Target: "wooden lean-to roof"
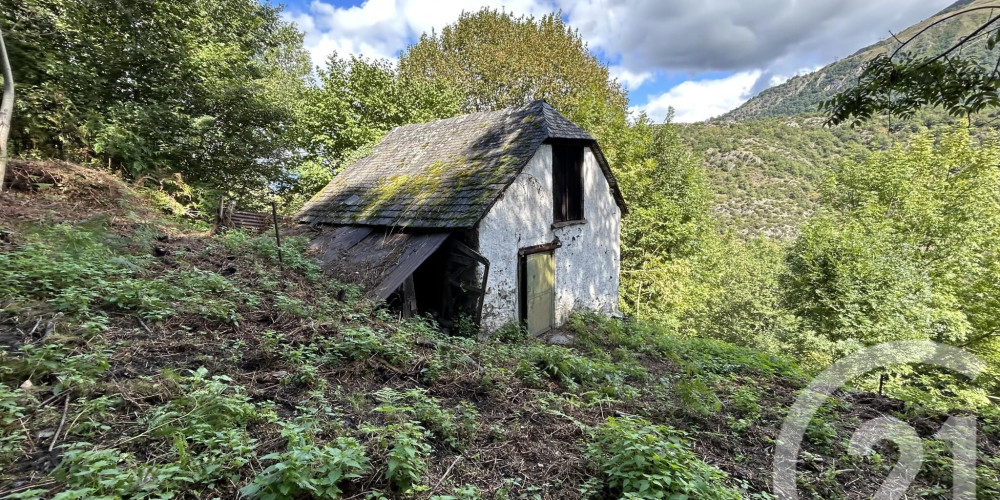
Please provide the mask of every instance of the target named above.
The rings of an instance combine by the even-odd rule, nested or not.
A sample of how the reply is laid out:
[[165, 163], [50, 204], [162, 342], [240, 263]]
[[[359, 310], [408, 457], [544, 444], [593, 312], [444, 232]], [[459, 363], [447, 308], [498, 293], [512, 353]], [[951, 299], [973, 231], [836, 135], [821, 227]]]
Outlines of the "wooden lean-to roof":
[[591, 146], [607, 179], [617, 203], [624, 214], [625, 205], [615, 179], [602, 153], [591, 135], [564, 117], [543, 100], [537, 100], [524, 106], [497, 111], [475, 113], [432, 122], [398, 127], [389, 132], [370, 155], [349, 166], [306, 204], [298, 216], [299, 222], [311, 224], [375, 226], [451, 230], [473, 228], [521, 171], [541, 144], [548, 140], [571, 140], [584, 142]]
[[429, 257], [444, 243], [450, 234], [449, 232], [395, 232], [385, 228], [361, 226], [341, 226], [333, 228], [326, 227], [310, 240], [310, 249], [314, 251], [324, 270], [343, 281], [360, 285], [366, 290], [366, 296], [378, 299], [385, 299], [393, 292]]

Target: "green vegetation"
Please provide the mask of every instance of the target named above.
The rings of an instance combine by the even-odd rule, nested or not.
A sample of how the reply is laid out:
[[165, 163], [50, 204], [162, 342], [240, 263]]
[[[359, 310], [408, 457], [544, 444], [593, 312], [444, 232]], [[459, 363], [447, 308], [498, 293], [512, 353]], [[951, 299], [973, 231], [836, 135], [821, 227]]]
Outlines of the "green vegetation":
[[[785, 285], [793, 311], [804, 320], [803, 329], [819, 333], [829, 346], [814, 345], [814, 351], [828, 351], [831, 360], [859, 346], [894, 340], [931, 340], [968, 349], [984, 358], [991, 366], [979, 385], [988, 392], [995, 390], [1000, 358], [995, 333], [997, 271], [994, 253], [1000, 246], [1000, 178], [996, 169], [998, 147], [993, 140], [975, 147], [967, 132], [959, 132], [941, 137], [935, 147], [930, 136], [915, 137], [910, 146], [872, 155], [865, 163], [844, 163], [827, 190], [825, 209], [812, 219], [788, 253], [789, 272]], [[984, 397], [950, 388], [971, 404], [987, 404]], [[924, 378], [918, 382], [932, 392], [940, 391], [944, 384]], [[913, 381], [905, 378], [904, 387]]]
[[536, 99], [545, 99], [569, 119], [595, 135], [605, 147], [605, 152], [612, 159], [617, 157], [618, 134], [627, 128], [626, 119], [628, 100], [621, 86], [610, 78], [607, 67], [589, 52], [579, 33], [565, 24], [560, 15], [554, 13], [537, 18], [519, 16], [484, 8], [477, 12], [467, 12], [437, 33], [425, 34], [399, 57], [400, 73], [404, 78], [442, 85], [458, 92], [463, 112], [494, 110], [525, 104]]
[[676, 126], [684, 143], [701, 156], [714, 196], [712, 212], [722, 225], [746, 237], [763, 236], [786, 238], [794, 236], [805, 219], [817, 209], [822, 182], [842, 161], [864, 155], [869, 151], [883, 149], [892, 143], [892, 135], [876, 124], [861, 130], [844, 127], [826, 128], [821, 117], [793, 117], [789, 118], [768, 118], [736, 122], [717, 121]]
[[[12, 243], [1, 255], [12, 264], [4, 266], [2, 337], [0, 356], [0, 492], [13, 498], [152, 497], [179, 495], [262, 498], [384, 496], [401, 498], [582, 497], [670, 498], [675, 495], [720, 498], [768, 495], [770, 457], [766, 446], [776, 438], [781, 416], [806, 380], [797, 364], [783, 357], [706, 338], [688, 338], [658, 324], [576, 315], [567, 327], [576, 336], [576, 346], [553, 346], [527, 341], [511, 327], [504, 340], [478, 341], [444, 335], [424, 319], [402, 321], [357, 298], [356, 291], [321, 278], [295, 239], [285, 250], [285, 272], [279, 272], [268, 237], [253, 238], [237, 231], [214, 237], [190, 232], [168, 220], [121, 222], [130, 205], [102, 218], [48, 222], [43, 218], [3, 225]], [[847, 393], [814, 427], [805, 450], [849, 460], [846, 440], [871, 403]], [[849, 472], [833, 462], [804, 471], [803, 489], [824, 497], [843, 495], [843, 483], [881, 475], [880, 462], [855, 460]], [[948, 463], [935, 463], [913, 486], [922, 491], [948, 487]], [[50, 274], [27, 280], [29, 258], [43, 258], [73, 284], [57, 285]], [[995, 461], [998, 425], [983, 416], [983, 459]], [[105, 300], [131, 282], [150, 291], [148, 301]], [[902, 419], [924, 418], [934, 410], [920, 404], [894, 411]], [[45, 471], [34, 458], [51, 446], [59, 458], [53, 471]], [[996, 491], [994, 469], [979, 470], [984, 495]], [[74, 286], [88, 300], [64, 301], [64, 290]], [[185, 286], [187, 296], [176, 295], [172, 286]]]
[[[747, 240], [703, 230], [692, 252], [663, 260], [654, 268], [652, 259], [645, 259], [640, 273], [627, 268], [623, 286], [623, 307], [639, 317], [666, 324], [685, 334], [718, 339], [770, 352], [792, 355], [808, 370], [818, 370], [862, 347], [895, 340], [929, 340], [970, 350], [988, 362], [987, 372], [973, 385], [943, 373], [906, 367], [885, 372], [882, 384], [891, 395], [940, 407], [992, 408], [989, 394], [996, 390], [999, 365], [995, 323], [996, 268], [992, 254], [1000, 245], [1000, 193], [995, 142], [974, 140], [966, 130], [940, 135], [916, 135], [907, 147], [899, 146], [855, 160], [844, 160], [827, 178], [815, 213], [807, 219], [800, 235], [786, 244], [760, 239]], [[877, 386], [875, 378], [857, 382], [872, 390]]]
[[609, 418], [606, 425], [595, 430], [587, 452], [587, 457], [595, 463], [598, 470], [605, 478], [591, 480], [595, 485], [603, 483], [608, 496], [630, 498], [682, 498], [691, 497], [711, 499], [740, 499], [739, 492], [724, 485], [725, 475], [719, 470], [704, 463], [688, 449], [684, 441], [684, 434], [668, 426], [655, 426], [644, 420], [627, 418], [621, 419]]
[[[949, 411], [977, 415], [977, 485], [980, 498], [1000, 496], [1000, 414], [995, 396], [1000, 385], [1000, 258], [1000, 146], [980, 128], [941, 132], [954, 121], [935, 111], [921, 111], [908, 120], [823, 129], [817, 116], [676, 126], [629, 115], [625, 93], [560, 16], [520, 17], [487, 9], [464, 15], [438, 34], [427, 34], [401, 54], [398, 69], [389, 61], [332, 58], [314, 74], [302, 51], [301, 36], [272, 9], [251, 1], [150, 3], [125, 9], [60, 0], [0, 1], [11, 17], [0, 20], [22, 79], [13, 150], [22, 157], [61, 157], [116, 171], [121, 175], [50, 161], [13, 161], [0, 219], [0, 496], [7, 498], [459, 498], [771, 498], [771, 465], [782, 420], [810, 377], [846, 354], [889, 340], [931, 340], [969, 350], [987, 362], [985, 373], [973, 382], [922, 366], [895, 366], [862, 377], [829, 399], [806, 428], [798, 479], [799, 492], [813, 499], [872, 496], [901, 452], [886, 442], [860, 455], [850, 450], [851, 435], [874, 415], [895, 417], [918, 428], [927, 458], [907, 497], [945, 498], [952, 484], [950, 445], [930, 436]], [[321, 273], [300, 236], [284, 239], [282, 268], [274, 240], [237, 231], [208, 235], [198, 213], [221, 192], [253, 204], [275, 194], [292, 211], [396, 125], [524, 103], [541, 96], [600, 139], [630, 210], [621, 230], [621, 321], [578, 312], [565, 327], [571, 345], [546, 345], [512, 323], [482, 342], [472, 321], [463, 321], [460, 336], [448, 336], [428, 318], [404, 319]], [[840, 85], [819, 90], [812, 75], [788, 82], [806, 89], [785, 100], [776, 89], [745, 107], [747, 114], [774, 95], [783, 104], [761, 114], [792, 112]], [[447, 165], [438, 165], [425, 178], [388, 176], [381, 193], [405, 191], [418, 199]], [[842, 82], [855, 66], [846, 64], [825, 74]], [[52, 62], [65, 49], [75, 57]]]
[[997, 24], [1000, 18], [994, 15], [995, 6], [984, 0], [960, 0], [933, 18], [924, 22], [925, 27], [905, 35], [891, 50], [868, 59], [855, 84], [821, 103], [820, 107], [830, 112], [830, 123], [861, 123], [878, 114], [908, 117], [921, 108], [930, 107], [942, 110], [953, 116], [964, 117], [1000, 106], [1000, 93], [996, 81], [1000, 73], [1000, 59], [994, 49], [1000, 40]]
[[858, 160], [873, 151], [885, 151], [893, 145], [908, 142], [912, 135], [930, 131], [939, 132], [968, 127], [975, 137], [985, 137], [992, 131], [992, 117], [984, 115], [972, 116], [971, 128], [966, 120], [954, 118], [939, 110], [922, 109], [906, 120], [880, 118], [855, 126], [825, 126], [826, 116], [813, 114], [784, 117], [772, 117], [740, 121], [720, 120], [675, 126], [683, 142], [700, 156], [709, 180], [710, 189], [715, 193], [712, 214], [723, 227], [747, 238], [762, 236], [787, 239], [797, 235], [804, 221], [820, 207], [823, 182], [846, 161]]
[[580, 34], [565, 23], [560, 15], [555, 13], [533, 18], [485, 8], [476, 12], [467, 12], [437, 33], [425, 34], [401, 54], [399, 60], [399, 77], [407, 81], [453, 89], [459, 97], [459, 107], [462, 112], [494, 110], [524, 104], [537, 99], [544, 99], [568, 119], [585, 129], [597, 139], [610, 164], [620, 172], [646, 172], [655, 153], [651, 123], [646, 116], [629, 116], [627, 94], [618, 82], [610, 77], [606, 66], [590, 53]]
[[285, 195], [285, 210], [292, 212], [330, 181], [335, 173], [368, 154], [389, 130], [396, 126], [429, 121], [459, 114], [458, 95], [449, 87], [440, 83], [411, 80], [398, 74], [389, 61], [383, 60], [372, 61], [353, 57], [347, 60], [333, 56], [318, 72], [318, 82], [303, 89], [295, 105], [299, 115], [291, 132], [302, 147], [301, 157], [281, 193]]
[[329, 180], [333, 172], [361, 154], [393, 126], [455, 115], [459, 98], [443, 86], [401, 81], [388, 62], [332, 58], [315, 75], [299, 31], [280, 18], [280, 9], [254, 0], [196, 1], [155, 1], [124, 7], [112, 1], [82, 2], [75, 0], [4, 0], [0, 5], [2, 27], [18, 89], [10, 146], [12, 157], [45, 157], [103, 166], [150, 186], [160, 186], [164, 194], [202, 212], [211, 213], [220, 193], [237, 200], [242, 207], [261, 207], [269, 195], [280, 195], [284, 209], [292, 212]]
[[[74, 0], [4, 0], [0, 5], [5, 39], [17, 88], [10, 151], [12, 155], [31, 155], [96, 163], [124, 173], [131, 179], [160, 179], [179, 172], [188, 182], [245, 197], [265, 190], [267, 182], [279, 180], [292, 167], [286, 160], [297, 145], [283, 132], [294, 119], [286, 100], [311, 69], [301, 43], [301, 34], [279, 19], [279, 10], [252, 0], [194, 1], [151, 1], [124, 7], [113, 1], [81, 2]], [[197, 192], [209, 200], [218, 199], [209, 192]]]
[[367, 470], [368, 459], [364, 456], [364, 450], [355, 439], [347, 437], [337, 438], [334, 442], [320, 447], [309, 443], [300, 433], [310, 431], [292, 424], [282, 423], [285, 427], [284, 432], [288, 440], [288, 448], [285, 452], [273, 453], [260, 458], [261, 460], [274, 462], [256, 476], [250, 484], [240, 489], [240, 493], [249, 498], [257, 498], [265, 500], [276, 500], [307, 494], [315, 498], [337, 498], [344, 492], [337, 486], [341, 483], [360, 478]]

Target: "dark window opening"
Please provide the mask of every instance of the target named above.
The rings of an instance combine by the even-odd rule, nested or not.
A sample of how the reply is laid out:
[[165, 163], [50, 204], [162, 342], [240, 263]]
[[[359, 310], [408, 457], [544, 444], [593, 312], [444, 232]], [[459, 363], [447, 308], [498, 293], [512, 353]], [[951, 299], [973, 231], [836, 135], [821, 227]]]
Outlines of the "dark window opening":
[[583, 146], [573, 145], [553, 144], [553, 182], [554, 222], [562, 222], [583, 220], [583, 168], [584, 150]]

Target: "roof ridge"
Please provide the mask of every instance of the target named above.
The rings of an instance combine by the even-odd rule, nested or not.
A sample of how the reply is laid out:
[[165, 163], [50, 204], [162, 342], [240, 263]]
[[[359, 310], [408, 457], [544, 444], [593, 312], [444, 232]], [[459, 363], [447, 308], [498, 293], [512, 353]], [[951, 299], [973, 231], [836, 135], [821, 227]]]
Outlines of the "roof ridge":
[[537, 98], [525, 104], [518, 105], [514, 105], [495, 110], [491, 110], [475, 111], [458, 115], [421, 122], [410, 123], [397, 126], [392, 128], [389, 132], [401, 129], [432, 124], [443, 124], [452, 121], [457, 121], [476, 118], [480, 117], [485, 118], [492, 115], [513, 114], [518, 111], [528, 109], [542, 103], [543, 105], [540, 110], [544, 110], [544, 106], [553, 107], [543, 98]]

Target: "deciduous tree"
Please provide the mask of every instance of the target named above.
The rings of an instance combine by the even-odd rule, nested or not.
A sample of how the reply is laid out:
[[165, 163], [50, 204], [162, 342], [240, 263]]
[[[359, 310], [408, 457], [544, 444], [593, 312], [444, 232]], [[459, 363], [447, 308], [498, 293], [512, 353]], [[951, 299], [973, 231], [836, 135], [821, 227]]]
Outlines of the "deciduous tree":
[[616, 160], [621, 147], [617, 138], [626, 126], [628, 99], [618, 82], [610, 77], [607, 67], [591, 54], [577, 31], [566, 25], [557, 12], [539, 18], [521, 17], [487, 8], [473, 13], [463, 13], [457, 21], [443, 28], [440, 33], [425, 34], [401, 54], [399, 61], [400, 72], [406, 79], [443, 82], [462, 97], [462, 112], [493, 110], [526, 103], [535, 99], [545, 99], [568, 118], [593, 133], [600, 141], [608, 156]]
[[[295, 117], [279, 90], [305, 78], [311, 67], [280, 64], [301, 51], [301, 34], [279, 19], [279, 9], [253, 0], [153, 0], [133, 3], [108, 0], [0, 0], [11, 63], [18, 69], [19, 98], [11, 136], [12, 152], [34, 150], [43, 155], [81, 161], [95, 159], [134, 178], [155, 172], [180, 173], [191, 183], [244, 196], [260, 193], [286, 174], [296, 146], [285, 135]], [[273, 82], [283, 73], [290, 73], [280, 88]]]
[[3, 84], [2, 98], [0, 96], [0, 191], [2, 191], [8, 157], [8, 147], [7, 143], [10, 130], [14, 103], [14, 84], [12, 72], [3, 37], [2, 30], [0, 30], [0, 67]]
[[931, 136], [916, 137], [910, 146], [873, 154], [866, 162], [846, 162], [825, 193], [825, 209], [806, 226], [788, 255], [790, 270], [784, 283], [787, 305], [802, 319], [804, 328], [830, 341], [835, 357], [864, 346], [895, 340], [929, 340], [969, 349], [991, 362], [991, 373], [982, 380], [996, 380], [1000, 366], [1000, 285], [997, 262], [1000, 243], [1000, 152], [995, 141], [977, 148], [966, 130], [944, 137], [937, 146]]
[[371, 60], [355, 57], [346, 60], [334, 54], [318, 72], [318, 85], [309, 86], [302, 97], [295, 126], [301, 153], [292, 180], [281, 189], [286, 198], [287, 209], [294, 210], [310, 196], [318, 191], [340, 170], [364, 155], [392, 128], [406, 124], [424, 122], [456, 115], [460, 113], [458, 94], [442, 82], [414, 81], [401, 76], [389, 60]]

